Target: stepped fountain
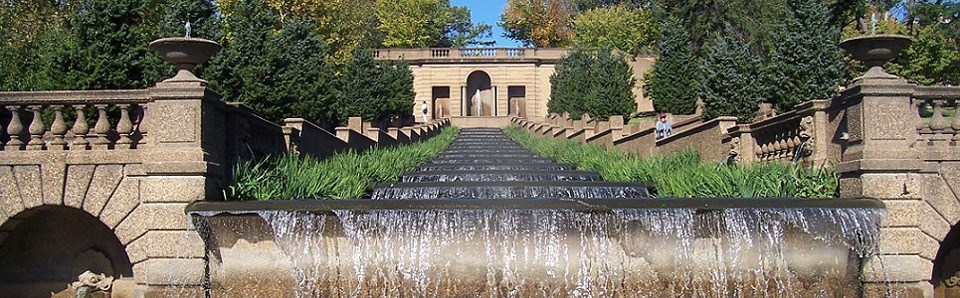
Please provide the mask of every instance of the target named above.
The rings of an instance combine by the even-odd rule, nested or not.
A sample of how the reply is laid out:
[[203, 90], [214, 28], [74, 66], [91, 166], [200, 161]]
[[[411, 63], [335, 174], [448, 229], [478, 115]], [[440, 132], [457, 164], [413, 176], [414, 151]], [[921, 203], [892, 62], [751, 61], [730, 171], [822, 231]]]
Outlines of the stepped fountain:
[[731, 297], [830, 297], [859, 295], [860, 262], [877, 252], [879, 218], [885, 213], [882, 204], [874, 200], [731, 199], [655, 199], [642, 184], [603, 182], [598, 174], [536, 157], [494, 129], [464, 129], [447, 151], [397, 183], [378, 185], [370, 199], [254, 202], [196, 202], [186, 208], [207, 243], [209, 289], [213, 297], [358, 297], [532, 297]]

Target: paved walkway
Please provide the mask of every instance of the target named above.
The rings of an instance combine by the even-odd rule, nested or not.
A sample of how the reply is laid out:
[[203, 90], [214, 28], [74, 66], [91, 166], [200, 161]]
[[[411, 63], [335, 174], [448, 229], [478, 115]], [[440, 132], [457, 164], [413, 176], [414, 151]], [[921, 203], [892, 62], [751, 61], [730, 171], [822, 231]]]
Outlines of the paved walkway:
[[392, 199], [499, 199], [522, 198], [568, 198], [575, 199], [598, 198], [650, 198], [646, 187], [636, 183], [604, 182], [597, 172], [575, 170], [575, 165], [558, 163], [551, 159], [543, 158], [525, 149], [507, 137], [500, 129], [478, 128], [464, 128], [446, 151], [428, 163], [421, 166], [418, 171], [406, 173], [399, 183], [381, 185], [374, 190], [372, 198], [385, 200]]

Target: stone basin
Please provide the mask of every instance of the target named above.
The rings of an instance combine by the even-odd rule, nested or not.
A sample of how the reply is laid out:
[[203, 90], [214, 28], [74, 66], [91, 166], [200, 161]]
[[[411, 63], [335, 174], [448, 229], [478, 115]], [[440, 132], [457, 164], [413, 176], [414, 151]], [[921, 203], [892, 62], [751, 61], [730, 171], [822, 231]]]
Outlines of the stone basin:
[[858, 296], [861, 260], [877, 252], [879, 218], [885, 213], [881, 202], [867, 199], [822, 200], [787, 199], [449, 199], [445, 200], [327, 200], [252, 202], [196, 202], [186, 208], [206, 243], [211, 297], [329, 297], [333, 296], [394, 297], [442, 296], [446, 297], [503, 296], [529, 297], [624, 296], [675, 297], [711, 293], [721, 296]]

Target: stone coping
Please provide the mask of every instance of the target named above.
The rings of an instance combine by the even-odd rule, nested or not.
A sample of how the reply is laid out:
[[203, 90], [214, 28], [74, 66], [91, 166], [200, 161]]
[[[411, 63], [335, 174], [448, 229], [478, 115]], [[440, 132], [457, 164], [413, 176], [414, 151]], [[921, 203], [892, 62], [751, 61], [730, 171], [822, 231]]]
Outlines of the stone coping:
[[620, 209], [693, 209], [705, 211], [738, 208], [778, 209], [828, 208], [833, 209], [850, 208], [885, 209], [885, 205], [880, 200], [870, 199], [801, 199], [779, 198], [771, 199], [717, 198], [652, 198], [650, 199], [458, 199], [436, 200], [378, 200], [362, 199], [340, 200], [290, 200], [268, 201], [204, 201], [190, 203], [185, 209], [186, 214], [210, 215], [256, 213], [262, 211], [297, 211], [330, 213], [334, 210], [353, 210], [360, 211], [383, 210], [544, 210], [609, 211]]

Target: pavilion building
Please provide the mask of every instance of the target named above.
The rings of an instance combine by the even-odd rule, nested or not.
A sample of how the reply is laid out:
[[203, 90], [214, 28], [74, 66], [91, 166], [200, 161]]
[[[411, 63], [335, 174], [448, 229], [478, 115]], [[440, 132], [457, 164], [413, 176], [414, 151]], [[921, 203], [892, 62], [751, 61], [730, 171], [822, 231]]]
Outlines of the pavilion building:
[[[554, 73], [557, 60], [573, 49], [565, 48], [420, 48], [416, 49], [376, 49], [373, 54], [377, 60], [404, 60], [409, 63], [414, 77], [414, 90], [416, 94], [414, 113], [420, 121], [422, 103], [427, 102], [430, 108], [429, 117], [434, 118], [486, 118], [492, 117], [504, 119], [514, 116], [533, 118], [542, 117], [547, 114], [547, 103], [550, 99], [550, 76]], [[637, 83], [634, 89], [638, 112], [653, 111], [652, 103], [643, 93], [641, 86], [642, 76], [653, 66], [654, 56], [639, 56], [629, 60]]]

